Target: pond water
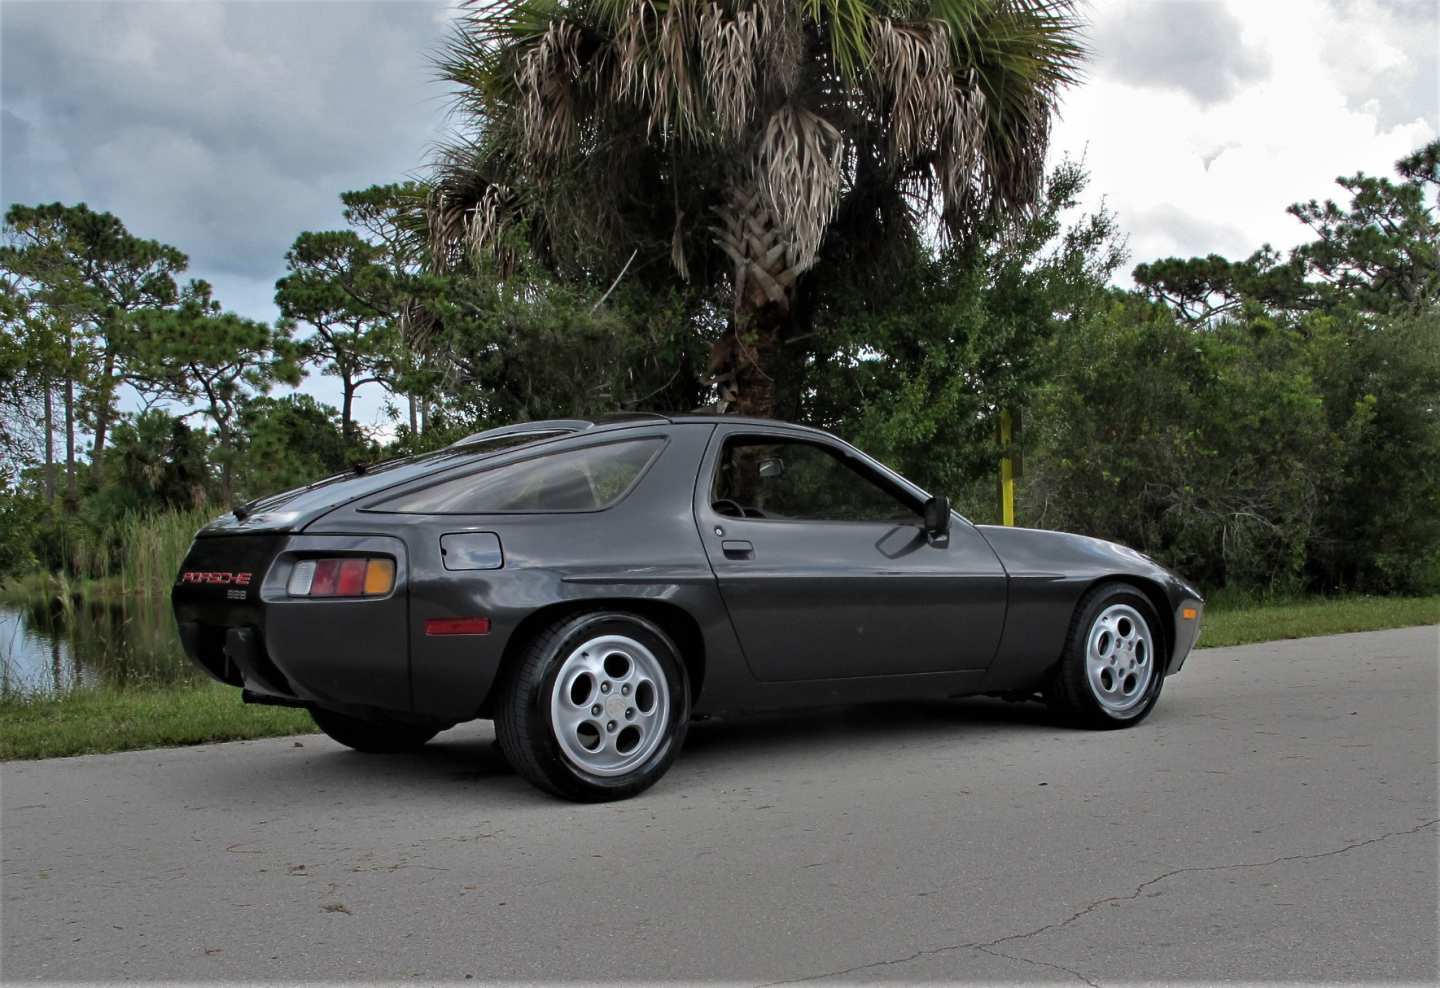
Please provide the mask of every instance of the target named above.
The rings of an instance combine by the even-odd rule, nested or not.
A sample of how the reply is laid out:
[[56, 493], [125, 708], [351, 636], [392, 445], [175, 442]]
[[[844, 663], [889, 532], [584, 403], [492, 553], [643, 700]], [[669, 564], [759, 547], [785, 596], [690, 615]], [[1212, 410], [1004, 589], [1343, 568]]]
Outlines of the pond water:
[[184, 657], [168, 599], [127, 598], [101, 601], [76, 601], [68, 606], [57, 599], [38, 600], [25, 604], [0, 604], [0, 695], [27, 694], [54, 694], [85, 686], [161, 686], [197, 682], [205, 677]]

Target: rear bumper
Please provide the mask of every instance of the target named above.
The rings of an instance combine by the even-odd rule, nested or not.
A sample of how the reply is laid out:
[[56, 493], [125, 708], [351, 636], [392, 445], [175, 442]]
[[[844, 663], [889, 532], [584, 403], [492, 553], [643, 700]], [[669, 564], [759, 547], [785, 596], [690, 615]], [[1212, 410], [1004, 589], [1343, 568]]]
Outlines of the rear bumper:
[[[395, 714], [411, 713], [406, 553], [401, 540], [380, 536], [295, 536], [274, 538], [262, 551], [234, 536], [198, 538], [181, 571], [243, 571], [254, 575], [243, 588], [179, 582], [171, 595], [181, 640], [187, 655], [215, 680], [244, 689], [255, 700], [319, 706], [342, 711], [380, 710]], [[396, 585], [385, 597], [318, 600], [288, 597], [285, 587], [296, 560], [319, 554], [386, 554], [396, 559]]]
[[181, 620], [177, 622], [181, 642], [188, 657], [211, 677], [225, 684], [243, 688], [248, 692], [297, 702], [301, 700], [285, 675], [269, 660], [260, 628], [255, 626], [226, 627]]

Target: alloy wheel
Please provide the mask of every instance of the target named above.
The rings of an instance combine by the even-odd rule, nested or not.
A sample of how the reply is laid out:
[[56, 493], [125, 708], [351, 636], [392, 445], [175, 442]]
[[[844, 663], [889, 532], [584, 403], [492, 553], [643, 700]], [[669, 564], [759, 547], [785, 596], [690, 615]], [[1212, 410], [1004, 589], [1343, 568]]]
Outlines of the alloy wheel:
[[1086, 641], [1086, 663], [1087, 681], [1096, 700], [1108, 713], [1124, 715], [1143, 703], [1155, 673], [1155, 655], [1152, 633], [1144, 617], [1133, 607], [1127, 604], [1113, 604], [1102, 611], [1091, 625]]
[[662, 742], [669, 722], [670, 696], [664, 671], [653, 651], [632, 638], [614, 634], [595, 637], [578, 645], [562, 663], [550, 696], [551, 729], [564, 755], [580, 770], [599, 776], [621, 776], [644, 764]]

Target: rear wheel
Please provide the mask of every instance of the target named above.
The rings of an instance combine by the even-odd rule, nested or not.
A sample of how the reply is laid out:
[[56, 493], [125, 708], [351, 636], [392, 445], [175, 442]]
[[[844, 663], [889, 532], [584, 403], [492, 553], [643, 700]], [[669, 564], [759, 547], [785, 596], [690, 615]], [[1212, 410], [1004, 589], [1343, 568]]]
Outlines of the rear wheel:
[[319, 708], [311, 708], [311, 718], [322, 732], [334, 740], [355, 750], [368, 753], [396, 753], [414, 750], [423, 746], [441, 730], [440, 726], [404, 724], [386, 721], [362, 719]]
[[1129, 726], [1145, 718], [1158, 700], [1164, 677], [1164, 645], [1162, 628], [1152, 604], [1135, 588], [1127, 584], [1114, 583], [1097, 586], [1082, 599], [1073, 618], [1064, 652], [1046, 691], [1046, 699], [1055, 710], [1084, 726], [1101, 729]]
[[518, 659], [496, 713], [496, 732], [506, 758], [521, 776], [547, 792], [578, 801], [615, 800], [635, 795], [652, 785], [670, 766], [682, 746], [689, 719], [689, 683], [677, 649], [662, 629], [639, 616], [617, 612], [583, 614], [560, 622], [529, 642]]

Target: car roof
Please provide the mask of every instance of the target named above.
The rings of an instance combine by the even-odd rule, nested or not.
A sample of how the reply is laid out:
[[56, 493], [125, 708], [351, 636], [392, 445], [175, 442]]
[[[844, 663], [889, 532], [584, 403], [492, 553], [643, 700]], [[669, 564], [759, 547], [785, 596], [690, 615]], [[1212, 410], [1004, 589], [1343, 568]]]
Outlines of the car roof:
[[538, 420], [497, 427], [468, 435], [450, 445], [454, 448], [510, 435], [520, 435], [532, 433], [561, 432], [576, 432], [590, 428], [595, 424], [589, 420], [573, 419], [555, 419], [551, 420]]
[[670, 421], [679, 424], [738, 424], [752, 426], [775, 427], [797, 430], [828, 436], [832, 434], [817, 428], [776, 419], [712, 413], [696, 413], [679, 414], [669, 417]]
[[833, 438], [831, 434], [820, 429], [779, 420], [723, 414], [694, 412], [668, 415], [648, 412], [627, 412], [602, 416], [595, 419], [559, 419], [537, 420], [503, 426], [472, 434], [452, 444], [457, 447], [505, 436], [552, 432], [576, 433], [597, 430], [631, 428], [660, 423], [673, 425], [720, 424], [785, 428]]

